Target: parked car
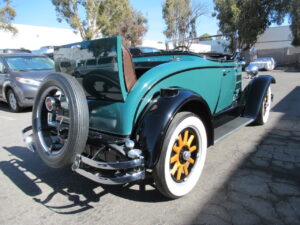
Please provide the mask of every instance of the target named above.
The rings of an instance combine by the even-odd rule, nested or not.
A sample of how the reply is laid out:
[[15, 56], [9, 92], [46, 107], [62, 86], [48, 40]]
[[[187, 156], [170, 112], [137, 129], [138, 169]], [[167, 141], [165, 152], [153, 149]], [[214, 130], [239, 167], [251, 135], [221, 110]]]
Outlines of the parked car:
[[275, 69], [276, 65], [276, 60], [275, 62], [274, 58], [270, 57], [260, 57], [262, 58], [258, 58], [254, 61], [249, 63], [251, 64], [249, 65], [253, 65], [257, 66], [259, 70], [265, 70], [270, 71]]
[[48, 73], [54, 72], [54, 62], [47, 57], [38, 55], [22, 53], [17, 53], [13, 54], [0, 54], [0, 100], [4, 101], [8, 103], [10, 108], [14, 112], [18, 112], [22, 110], [22, 108], [32, 106], [34, 101], [34, 98], [41, 83]]
[[240, 65], [235, 58], [235, 54], [196, 54], [189, 52], [167, 52], [132, 58], [130, 52], [123, 46], [121, 37], [113, 37], [72, 44], [77, 45], [83, 54], [70, 54], [73, 45], [61, 46], [61, 52], [66, 52], [65, 55], [54, 53], [54, 57], [58, 62], [62, 60], [77, 61], [108, 55], [116, 55], [117, 71], [108, 66], [102, 69], [95, 68], [79, 78], [57, 71], [46, 78], [39, 89], [35, 102], [32, 115], [32, 126], [23, 129], [24, 139], [30, 149], [36, 151], [48, 166], [56, 168], [71, 166], [75, 172], [96, 182], [107, 184], [121, 184], [143, 180], [147, 176], [152, 176], [159, 191], [168, 198], [178, 198], [190, 192], [196, 184], [204, 166], [207, 148], [238, 129], [249, 124], [265, 124], [269, 117], [272, 97], [270, 84], [275, 82], [274, 77], [265, 75], [256, 77], [242, 90], [242, 74]]
[[139, 47], [131, 47], [129, 48], [130, 52], [132, 55], [133, 56], [137, 56], [149, 53], [157, 53], [162, 51], [156, 48], [150, 47], [145, 47], [139, 46], [141, 47], [137, 46]]
[[32, 51], [33, 54], [43, 55], [47, 56], [52, 59], [53, 59], [54, 46], [44, 46], [39, 49], [35, 50]]

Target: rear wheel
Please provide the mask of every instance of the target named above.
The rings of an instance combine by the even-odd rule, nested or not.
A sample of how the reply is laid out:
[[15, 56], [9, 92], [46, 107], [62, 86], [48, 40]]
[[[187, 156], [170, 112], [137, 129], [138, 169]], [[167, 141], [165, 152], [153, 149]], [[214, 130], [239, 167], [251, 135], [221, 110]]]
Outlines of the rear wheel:
[[49, 166], [57, 168], [71, 165], [75, 158], [76, 154], [81, 153], [84, 149], [87, 140], [89, 124], [89, 113], [86, 98], [82, 88], [75, 78], [68, 75], [58, 74], [51, 74], [46, 79], [41, 86], [37, 94], [34, 105], [32, 119], [34, 139], [38, 153], [44, 162]]
[[10, 88], [7, 92], [7, 100], [9, 107], [12, 112], [20, 112], [22, 109], [19, 105], [17, 96], [16, 96], [15, 92], [11, 89]]
[[154, 180], [159, 191], [168, 198], [179, 198], [189, 193], [197, 183], [203, 169], [206, 156], [207, 144], [207, 137], [205, 128], [203, 123], [199, 117], [192, 113], [186, 112], [182, 112], [177, 114], [171, 123], [163, 143], [161, 155], [157, 164], [154, 170]]

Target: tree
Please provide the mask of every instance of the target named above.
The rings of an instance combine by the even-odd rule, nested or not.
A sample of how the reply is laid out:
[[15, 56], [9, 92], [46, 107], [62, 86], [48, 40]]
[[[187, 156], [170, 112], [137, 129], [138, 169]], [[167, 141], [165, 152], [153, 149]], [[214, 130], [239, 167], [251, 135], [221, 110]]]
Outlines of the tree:
[[[128, 0], [52, 0], [56, 10], [59, 21], [65, 20], [75, 31], [79, 31], [83, 40], [90, 40], [102, 35], [107, 36], [118, 35], [123, 36], [126, 40], [125, 42], [129, 44], [135, 44], [139, 43], [141, 38], [147, 31], [146, 25], [147, 21], [140, 12], [136, 12], [130, 5]], [[84, 10], [85, 16], [83, 19], [80, 12]]]
[[[258, 36], [264, 32], [272, 23], [281, 24], [283, 21], [286, 15], [289, 15], [292, 21], [292, 28], [294, 36], [294, 43], [296, 43], [299, 36], [299, 30], [300, 32], [299, 23], [300, 18], [299, 11], [299, 0], [214, 0], [215, 4], [215, 11], [214, 15], [219, 19], [219, 25], [220, 29], [223, 33], [238, 32], [239, 36], [239, 48], [248, 49], [256, 43]], [[298, 8], [293, 9], [296, 5]], [[294, 25], [298, 22], [298, 25]]]
[[[51, 0], [54, 6], [57, 13], [58, 21], [61, 22], [64, 20], [76, 31], [80, 32], [82, 39], [87, 40], [93, 39], [98, 36], [100, 32], [102, 27], [98, 20], [99, 14], [99, 7], [102, 1], [103, 0]], [[79, 13], [79, 8], [84, 8], [85, 14], [85, 19], [82, 19]]]
[[201, 41], [208, 41], [212, 40], [212, 39], [208, 33], [205, 33], [203, 34], [199, 37]]
[[128, 0], [108, 0], [103, 2], [100, 6], [101, 21], [103, 21], [103, 27], [102, 32], [104, 36], [108, 36], [117, 35], [122, 36], [126, 45], [135, 46], [141, 43], [141, 39], [147, 31], [147, 20], [142, 13], [133, 9], [129, 4]]
[[197, 36], [196, 29], [197, 21], [200, 16], [206, 14], [207, 10], [207, 6], [203, 3], [199, 3], [195, 4], [189, 0], [166, 0], [163, 6], [163, 17], [167, 26], [166, 31], [165, 29], [164, 33], [168, 40], [172, 40], [174, 47], [179, 46], [187, 46], [191, 44], [186, 41]]
[[290, 11], [291, 29], [294, 37], [292, 43], [295, 46], [300, 46], [300, 1], [298, 0], [293, 0], [291, 3]]
[[11, 25], [11, 21], [15, 18], [16, 14], [15, 10], [13, 9], [11, 5], [11, 1], [9, 0], [4, 0], [5, 4], [6, 5], [2, 8], [0, 8], [0, 30], [3, 30], [11, 32], [15, 34], [16, 32], [17, 34], [17, 29]]

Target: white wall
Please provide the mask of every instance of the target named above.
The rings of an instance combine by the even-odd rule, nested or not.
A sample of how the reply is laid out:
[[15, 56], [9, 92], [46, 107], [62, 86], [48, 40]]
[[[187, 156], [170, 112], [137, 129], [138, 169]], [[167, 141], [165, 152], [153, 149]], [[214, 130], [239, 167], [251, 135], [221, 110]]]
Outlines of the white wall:
[[155, 41], [151, 40], [143, 40], [142, 43], [141, 47], [142, 46], [147, 47], [151, 47], [163, 50], [167, 49], [166, 48], [166, 46], [164, 42]]
[[14, 48], [12, 49], [21, 48], [25, 48], [31, 50], [38, 49], [43, 46], [54, 45], [62, 45], [70, 43], [83, 41], [80, 35], [73, 32], [73, 30], [69, 29], [56, 28], [36, 26], [16, 24], [13, 25], [18, 29], [18, 33], [14, 36], [8, 32], [0, 31], [0, 48]]

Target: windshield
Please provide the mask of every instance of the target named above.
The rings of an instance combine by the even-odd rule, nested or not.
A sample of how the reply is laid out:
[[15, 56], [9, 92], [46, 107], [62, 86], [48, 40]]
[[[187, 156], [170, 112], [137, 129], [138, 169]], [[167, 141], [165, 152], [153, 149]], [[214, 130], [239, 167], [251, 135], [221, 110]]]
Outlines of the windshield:
[[17, 71], [21, 71], [40, 70], [53, 70], [54, 68], [54, 62], [50, 59], [46, 57], [40, 56], [14, 56], [12, 57], [6, 57], [6, 61], [11, 70]]
[[112, 37], [110, 38], [106, 38], [71, 44], [55, 48], [54, 57], [56, 71], [68, 74], [76, 78], [83, 87], [85, 91], [87, 98], [92, 99], [99, 99], [117, 101], [122, 101], [123, 99], [119, 78], [120, 66], [118, 59], [118, 52], [121, 53], [121, 44], [118, 44], [117, 37]]
[[160, 52], [160, 50], [159, 49], [146, 47], [142, 47], [141, 50], [143, 53], [149, 53]]
[[229, 35], [223, 35], [219, 34], [221, 35], [206, 36], [178, 41], [180, 40], [171, 40], [166, 42], [166, 50], [173, 51], [179, 51], [192, 52], [198, 54], [202, 54], [214, 57], [222, 57], [227, 55], [228, 56], [233, 54], [235, 49], [234, 50], [233, 41], [232, 43], [233, 38]]

